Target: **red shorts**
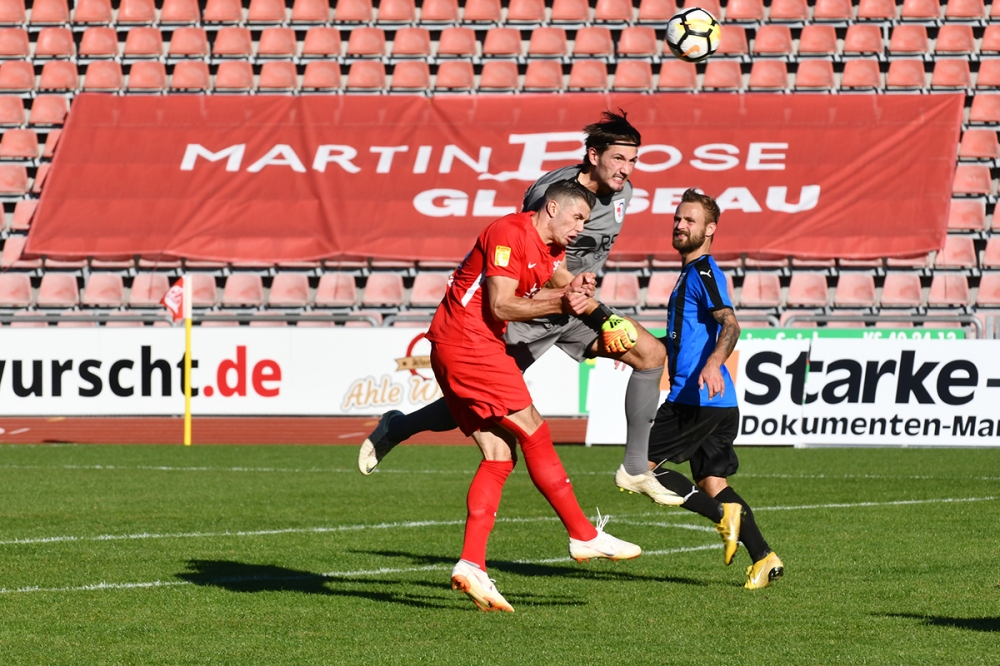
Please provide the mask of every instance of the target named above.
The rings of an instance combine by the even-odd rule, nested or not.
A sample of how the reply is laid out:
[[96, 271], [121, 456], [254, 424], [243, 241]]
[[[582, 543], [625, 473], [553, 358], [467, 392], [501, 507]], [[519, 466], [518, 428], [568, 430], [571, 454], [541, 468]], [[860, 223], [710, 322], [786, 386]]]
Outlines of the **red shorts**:
[[450, 411], [462, 432], [467, 436], [476, 431], [489, 428], [499, 419], [513, 412], [519, 411], [532, 404], [532, 399], [516, 362], [502, 348], [497, 351], [483, 351], [444, 344], [432, 343], [431, 358], [432, 368]]

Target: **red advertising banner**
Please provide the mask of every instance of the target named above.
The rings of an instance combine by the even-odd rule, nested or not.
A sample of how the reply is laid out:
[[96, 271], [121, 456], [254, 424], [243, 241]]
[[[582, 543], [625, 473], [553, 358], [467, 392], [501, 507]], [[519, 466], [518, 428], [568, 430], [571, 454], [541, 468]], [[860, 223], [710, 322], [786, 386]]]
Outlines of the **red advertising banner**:
[[913, 255], [943, 246], [963, 103], [963, 95], [684, 95], [596, 94], [427, 97], [415, 96], [124, 96], [84, 94], [76, 98], [29, 235], [26, 252], [57, 257], [159, 253], [199, 259], [289, 261], [355, 255], [405, 259], [459, 260], [488, 222], [519, 207], [524, 190], [544, 172], [579, 161], [583, 153], [581, 129], [606, 109], [624, 109], [644, 138], [633, 180], [636, 191], [614, 251], [625, 253], [671, 253], [671, 219], [682, 189], [694, 186], [718, 198], [723, 214], [714, 252], [862, 258]]

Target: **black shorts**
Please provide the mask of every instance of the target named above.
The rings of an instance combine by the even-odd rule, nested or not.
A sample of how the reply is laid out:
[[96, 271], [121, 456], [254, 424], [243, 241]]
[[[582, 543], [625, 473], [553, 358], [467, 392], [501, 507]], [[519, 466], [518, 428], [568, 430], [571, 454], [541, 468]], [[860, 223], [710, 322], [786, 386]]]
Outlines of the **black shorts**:
[[657, 464], [667, 461], [677, 464], [690, 460], [692, 477], [697, 481], [710, 476], [728, 478], [737, 472], [739, 463], [733, 444], [738, 433], [739, 407], [705, 407], [665, 402], [659, 408], [650, 433], [648, 459]]

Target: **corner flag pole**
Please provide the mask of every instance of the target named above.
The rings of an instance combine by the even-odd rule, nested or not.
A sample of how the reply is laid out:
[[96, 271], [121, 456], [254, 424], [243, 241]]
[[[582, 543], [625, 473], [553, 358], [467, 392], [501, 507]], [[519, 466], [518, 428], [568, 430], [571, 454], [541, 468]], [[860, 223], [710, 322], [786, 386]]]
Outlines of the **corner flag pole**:
[[184, 446], [191, 446], [192, 442], [191, 427], [191, 402], [192, 346], [191, 342], [192, 330], [192, 283], [189, 275], [185, 275], [183, 290], [183, 312], [185, 324], [184, 386], [185, 409], [184, 414]]

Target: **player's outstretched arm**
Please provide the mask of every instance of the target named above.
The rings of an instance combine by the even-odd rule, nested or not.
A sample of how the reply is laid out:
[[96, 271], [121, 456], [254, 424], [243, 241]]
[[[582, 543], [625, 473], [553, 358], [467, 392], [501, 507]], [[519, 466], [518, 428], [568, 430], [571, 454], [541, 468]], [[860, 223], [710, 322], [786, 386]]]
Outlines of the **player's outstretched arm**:
[[724, 381], [721, 371], [721, 367], [729, 357], [737, 344], [741, 330], [732, 308], [723, 308], [713, 311], [713, 316], [721, 325], [715, 349], [708, 359], [699, 376], [699, 389], [707, 384], [710, 399], [719, 394], [724, 394]]
[[486, 278], [491, 313], [497, 321], [526, 321], [536, 318], [561, 313], [576, 314], [586, 309], [588, 297], [583, 294], [568, 292], [564, 289], [555, 290], [549, 289], [540, 290], [533, 298], [523, 298], [516, 294], [517, 283], [516, 279], [499, 276], [490, 276]]

